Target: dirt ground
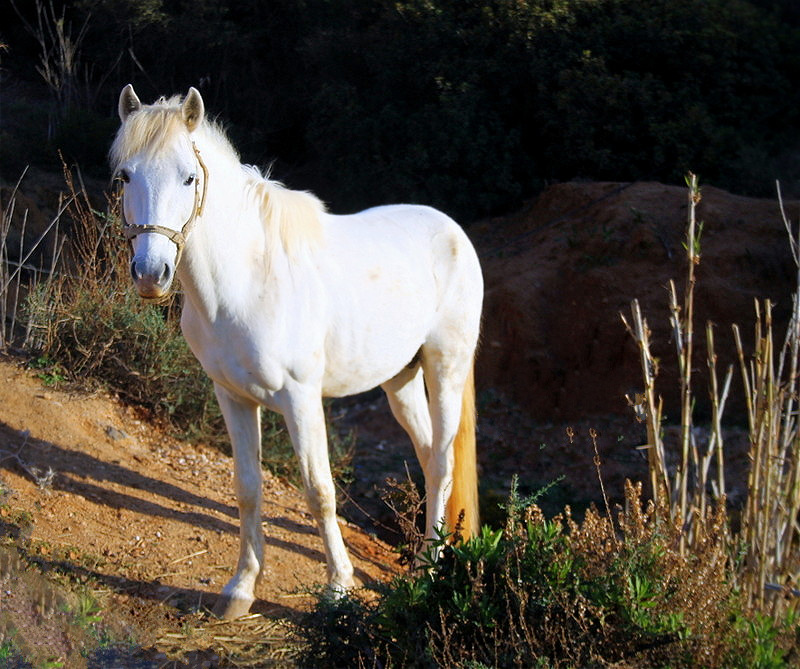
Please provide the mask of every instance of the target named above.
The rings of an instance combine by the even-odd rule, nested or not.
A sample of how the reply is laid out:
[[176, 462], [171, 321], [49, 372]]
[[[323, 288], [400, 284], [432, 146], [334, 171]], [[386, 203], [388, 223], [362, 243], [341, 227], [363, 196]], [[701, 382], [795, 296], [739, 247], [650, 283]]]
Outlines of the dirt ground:
[[[181, 636], [188, 624], [201, 629], [220, 624], [201, 613], [214, 605], [217, 594], [232, 573], [238, 556], [238, 514], [234, 495], [231, 457], [201, 444], [182, 443], [140, 419], [135, 411], [102, 394], [89, 396], [54, 390], [12, 359], [0, 359], [0, 516], [5, 534], [22, 534], [28, 555], [34, 555], [45, 576], [69, 563], [69, 577], [85, 584], [102, 605], [102, 612], [138, 646], [159, 651], [192, 646]], [[263, 512], [267, 567], [258, 588], [252, 617], [233, 629], [228, 625], [215, 636], [255, 641], [273, 620], [288, 618], [311, 603], [307, 590], [325, 583], [325, 567], [321, 544], [301, 492], [265, 471]], [[0, 570], [0, 611], [11, 617], [20, 639], [34, 639], [48, 628], [41, 609], [26, 616], [33, 590], [41, 600], [60, 598], [50, 587], [27, 583], [14, 569], [6, 547], [5, 568]], [[360, 584], [387, 579], [396, 569], [395, 556], [386, 544], [343, 520], [342, 527]], [[70, 651], [53, 638], [51, 656], [70, 658]], [[43, 606], [57, 613], [58, 605]]]

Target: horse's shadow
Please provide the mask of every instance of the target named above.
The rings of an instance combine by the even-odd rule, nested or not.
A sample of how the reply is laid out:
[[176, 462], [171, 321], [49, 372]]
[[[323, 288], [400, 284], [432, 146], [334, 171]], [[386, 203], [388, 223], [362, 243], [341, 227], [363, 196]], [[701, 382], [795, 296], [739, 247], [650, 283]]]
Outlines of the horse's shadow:
[[[78, 581], [96, 583], [117, 593], [161, 604], [168, 604], [182, 612], [197, 611], [211, 613], [220, 598], [220, 594], [186, 587], [167, 586], [157, 580], [147, 580], [135, 579], [111, 573], [106, 573], [81, 565], [55, 560], [50, 560], [37, 555], [27, 557], [30, 561], [37, 564], [43, 573], [56, 572], [66, 573]], [[268, 618], [284, 619], [296, 616], [299, 610], [277, 602], [257, 599], [251, 608], [251, 613], [258, 613]], [[287, 590], [287, 595], [293, 597], [297, 594]]]
[[235, 525], [200, 511], [183, 511], [102, 486], [106, 483], [147, 491], [169, 500], [201, 509], [218, 512], [231, 518], [238, 518], [237, 508], [191, 492], [180, 487], [145, 475], [115, 462], [109, 462], [80, 451], [74, 450], [46, 441], [32, 438], [0, 422], [0, 433], [7, 444], [17, 442], [21, 447], [18, 452], [7, 450], [0, 454], [0, 469], [21, 468], [20, 461], [24, 462], [29, 470], [36, 469], [42, 472], [52, 469], [56, 472], [48, 484], [52, 489], [70, 493], [115, 510], [125, 509], [156, 517], [180, 521], [194, 526], [231, 533], [239, 532]]
[[[51, 442], [35, 439], [0, 422], [0, 436], [5, 443], [15, 443], [22, 447], [17, 450], [0, 450], [0, 469], [21, 471], [23, 462], [28, 476], [35, 469], [45, 473], [50, 467], [56, 472], [48, 484], [52, 489], [79, 496], [113, 510], [123, 509], [157, 518], [179, 521], [188, 525], [221, 533], [238, 534], [238, 526], [207, 512], [213, 511], [233, 519], [238, 519], [238, 508], [195, 493], [176, 485], [153, 478], [115, 462], [105, 461], [83, 452], [64, 447]], [[298, 554], [318, 562], [324, 562], [325, 558], [321, 551], [266, 534], [265, 541], [267, 545]], [[105, 483], [135, 489], [146, 490], [167, 500], [194, 507], [190, 510], [180, 510], [165, 504], [147, 500], [103, 485]], [[264, 519], [269, 523], [304, 534], [316, 534], [315, 527], [298, 523], [285, 517], [271, 516]], [[134, 586], [138, 583], [119, 576], [107, 575], [95, 575], [111, 580], [115, 580]], [[207, 592], [187, 590], [186, 597], [210, 597]], [[366, 582], [371, 579], [361, 570], [357, 570], [357, 576]]]

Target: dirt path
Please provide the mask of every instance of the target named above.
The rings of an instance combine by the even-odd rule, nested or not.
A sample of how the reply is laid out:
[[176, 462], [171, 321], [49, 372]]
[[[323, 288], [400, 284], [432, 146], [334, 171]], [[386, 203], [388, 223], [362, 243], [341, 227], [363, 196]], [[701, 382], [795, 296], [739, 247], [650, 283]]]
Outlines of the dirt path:
[[[29, 548], [47, 561], [70, 561], [105, 603], [105, 609], [117, 612], [131, 628], [138, 644], [154, 644], [166, 634], [178, 640], [176, 612], [211, 608], [220, 589], [232, 574], [237, 559], [238, 515], [233, 491], [232, 458], [206, 446], [180, 442], [138, 419], [134, 411], [103, 395], [88, 396], [65, 393], [44, 386], [42, 381], [10, 360], [0, 360], [0, 513], [20, 520]], [[265, 472], [263, 511], [267, 569], [259, 585], [250, 625], [292, 615], [310, 603], [302, 588], [324, 584], [325, 572], [321, 543], [300, 491]], [[387, 546], [355, 527], [341, 523], [360, 583], [389, 577], [396, 559]], [[14, 610], [15, 588], [0, 589], [0, 610]]]

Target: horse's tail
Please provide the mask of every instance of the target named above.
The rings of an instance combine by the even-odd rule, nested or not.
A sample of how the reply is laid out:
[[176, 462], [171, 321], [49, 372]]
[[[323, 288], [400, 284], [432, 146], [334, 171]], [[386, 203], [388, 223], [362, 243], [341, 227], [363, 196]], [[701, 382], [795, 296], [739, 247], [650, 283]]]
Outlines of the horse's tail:
[[460, 532], [464, 539], [474, 536], [479, 532], [479, 517], [476, 454], [476, 421], [474, 375], [474, 365], [471, 365], [462, 396], [462, 407], [459, 427], [454, 442], [454, 467], [451, 494], [446, 507], [446, 525], [451, 531], [456, 528], [461, 511], [464, 515], [460, 525]]

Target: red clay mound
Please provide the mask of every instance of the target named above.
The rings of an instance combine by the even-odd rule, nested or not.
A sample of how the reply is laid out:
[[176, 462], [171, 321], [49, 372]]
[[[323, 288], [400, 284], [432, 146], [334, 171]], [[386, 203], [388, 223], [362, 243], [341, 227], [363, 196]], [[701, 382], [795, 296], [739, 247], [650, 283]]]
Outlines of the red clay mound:
[[[655, 183], [566, 183], [550, 187], [512, 218], [485, 221], [471, 229], [482, 256], [486, 282], [483, 340], [478, 369], [480, 386], [500, 389], [539, 419], [561, 420], [627, 410], [624, 395], [641, 385], [636, 348], [621, 322], [619, 312], [629, 315], [631, 299], [639, 298], [650, 327], [655, 352], [663, 361], [659, 390], [668, 396], [677, 390], [673, 372], [675, 355], [669, 332], [667, 282], [674, 277], [682, 300], [686, 265], [684, 244], [688, 207], [687, 189]], [[704, 223], [697, 280], [695, 321], [697, 368], [705, 367], [705, 324], [708, 319], [717, 324], [718, 356], [723, 366], [735, 360], [730, 324], [739, 323], [746, 337], [751, 337], [755, 298], [768, 298], [777, 304], [774, 312], [782, 338], [796, 274], [777, 200], [746, 199], [706, 185], [696, 218]], [[797, 222], [800, 204], [787, 202], [787, 214]]]

